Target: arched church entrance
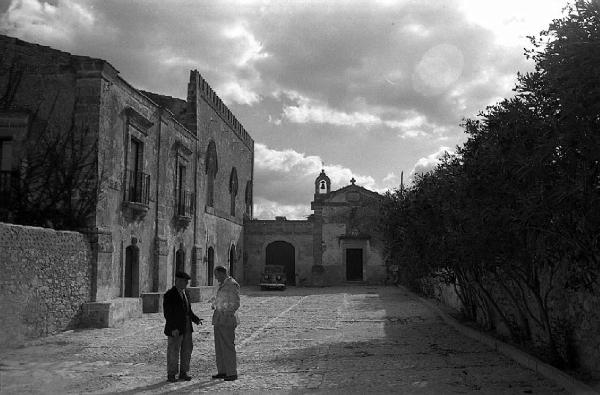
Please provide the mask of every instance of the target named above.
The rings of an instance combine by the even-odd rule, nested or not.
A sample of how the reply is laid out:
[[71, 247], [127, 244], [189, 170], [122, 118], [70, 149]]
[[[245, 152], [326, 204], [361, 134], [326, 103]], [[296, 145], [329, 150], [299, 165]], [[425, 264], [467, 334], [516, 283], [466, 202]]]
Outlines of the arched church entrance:
[[281, 241], [276, 241], [269, 244], [266, 249], [266, 265], [283, 265], [285, 270], [287, 281], [287, 285], [295, 285], [295, 249], [293, 245], [287, 242]]
[[207, 251], [207, 285], [211, 286], [213, 285], [214, 271], [214, 251], [213, 247], [209, 247]]

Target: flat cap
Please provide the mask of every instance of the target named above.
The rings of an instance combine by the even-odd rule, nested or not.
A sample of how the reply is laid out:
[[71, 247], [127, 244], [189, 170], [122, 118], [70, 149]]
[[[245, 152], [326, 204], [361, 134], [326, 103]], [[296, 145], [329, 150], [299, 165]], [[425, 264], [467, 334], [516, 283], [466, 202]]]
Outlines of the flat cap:
[[219, 265], [214, 268], [214, 271], [221, 271], [227, 273], [227, 268], [225, 266]]
[[175, 275], [176, 278], [180, 278], [188, 280], [192, 279], [191, 278], [186, 272], [182, 271], [177, 271]]

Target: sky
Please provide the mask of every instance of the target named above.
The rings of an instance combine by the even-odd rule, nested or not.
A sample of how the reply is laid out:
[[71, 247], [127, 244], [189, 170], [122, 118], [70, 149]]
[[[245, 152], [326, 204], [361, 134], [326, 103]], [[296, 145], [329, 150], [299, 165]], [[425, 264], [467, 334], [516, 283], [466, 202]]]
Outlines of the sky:
[[357, 185], [382, 193], [399, 187], [402, 173], [405, 185], [409, 185], [415, 174], [431, 170], [444, 152], [453, 152], [468, 138], [460, 125], [464, 119], [473, 118], [488, 106], [513, 95], [517, 72], [531, 71], [534, 65], [522, 54], [530, 46], [527, 36], [538, 35], [554, 18], [560, 18], [568, 0], [315, 0], [69, 0], [0, 0], [0, 33], [76, 54], [104, 59], [111, 63], [125, 80], [139, 89], [185, 99], [190, 70], [197, 68], [255, 140], [254, 189], [254, 218], [273, 219], [276, 215], [299, 220], [309, 215], [315, 179], [323, 168], [332, 181], [332, 191], [344, 187], [354, 176]]

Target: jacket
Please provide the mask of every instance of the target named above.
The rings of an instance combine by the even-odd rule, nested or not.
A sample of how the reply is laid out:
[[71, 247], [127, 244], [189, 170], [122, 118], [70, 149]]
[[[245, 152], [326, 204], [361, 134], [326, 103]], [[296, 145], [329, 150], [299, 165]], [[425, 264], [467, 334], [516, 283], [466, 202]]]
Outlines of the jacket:
[[193, 322], [200, 323], [200, 319], [194, 314], [192, 310], [188, 291], [184, 290], [187, 301], [187, 314], [186, 311], [186, 305], [177, 288], [174, 286], [165, 293], [163, 301], [163, 311], [166, 321], [164, 331], [165, 335], [170, 336], [174, 329], [178, 329], [180, 334], [186, 333], [187, 323], [188, 318]]
[[240, 306], [240, 298], [239, 294], [240, 286], [232, 277], [227, 277], [219, 287], [213, 304], [214, 311], [212, 319], [212, 325], [232, 326], [236, 327], [239, 323], [239, 319], [237, 312]]

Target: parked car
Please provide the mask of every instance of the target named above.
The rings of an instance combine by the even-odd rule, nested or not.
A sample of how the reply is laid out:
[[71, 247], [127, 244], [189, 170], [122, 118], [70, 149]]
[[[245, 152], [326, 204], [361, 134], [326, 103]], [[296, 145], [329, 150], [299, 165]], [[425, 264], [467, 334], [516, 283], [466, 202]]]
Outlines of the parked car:
[[263, 273], [262, 273], [260, 285], [262, 291], [263, 290], [272, 289], [285, 290], [287, 281], [284, 266], [280, 265], [266, 265]]

